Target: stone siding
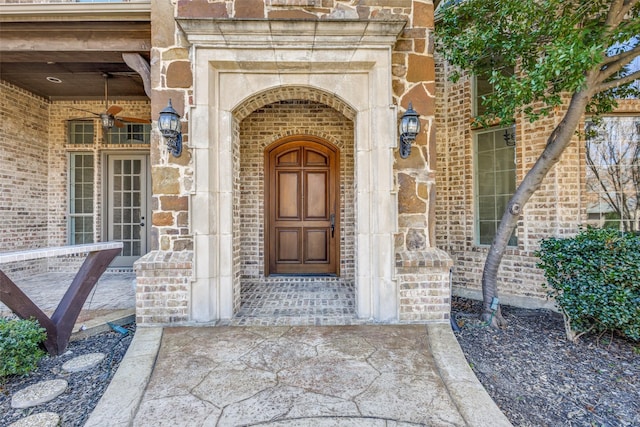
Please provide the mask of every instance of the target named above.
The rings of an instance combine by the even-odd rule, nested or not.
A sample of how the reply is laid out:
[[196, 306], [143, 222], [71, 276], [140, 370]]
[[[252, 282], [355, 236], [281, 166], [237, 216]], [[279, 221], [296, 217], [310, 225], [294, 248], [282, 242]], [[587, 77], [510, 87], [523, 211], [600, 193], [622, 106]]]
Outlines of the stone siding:
[[[416, 226], [422, 223], [425, 234], [424, 244], [413, 251], [435, 246], [435, 223], [429, 219], [435, 212], [435, 129], [434, 125], [435, 83], [433, 48], [433, 5], [431, 1], [400, 0], [396, 1], [373, 0], [354, 6], [331, 0], [324, 0], [320, 6], [300, 2], [179, 0], [174, 11], [170, 3], [154, 2], [152, 10], [152, 63], [156, 64], [152, 73], [154, 94], [151, 116], [156, 117], [170, 98], [176, 110], [183, 114], [183, 135], [186, 151], [179, 159], [168, 156], [162, 145], [152, 157], [152, 174], [154, 179], [154, 213], [154, 223], [158, 237], [160, 250], [191, 250], [194, 246], [186, 229], [177, 225], [177, 218], [182, 212], [164, 208], [158, 199], [163, 196], [184, 197], [192, 190], [193, 168], [188, 140], [189, 105], [193, 102], [193, 80], [188, 46], [175, 23], [174, 17], [277, 19], [346, 19], [404, 20], [408, 22], [400, 36], [392, 53], [392, 96], [395, 104], [405, 110], [412, 101], [414, 109], [421, 114], [422, 130], [416, 140], [411, 156], [405, 160], [396, 155], [396, 170], [410, 176], [415, 182], [415, 187], [399, 189], [404, 194], [413, 193], [413, 197], [423, 201], [424, 206], [417, 211], [413, 207], [399, 215], [409, 217], [401, 219], [397, 241], [401, 243], [397, 250], [408, 250], [404, 242], [414, 234]], [[396, 173], [399, 188], [401, 178]]]
[[[433, 3], [429, 1], [395, 0], [391, 1], [368, 0], [357, 5], [330, 0], [320, 2], [256, 0], [215, 1], [205, 0], [179, 0], [173, 5], [168, 2], [153, 2], [152, 7], [152, 116], [156, 117], [171, 98], [174, 107], [183, 117], [184, 155], [176, 159], [169, 155], [155, 134], [151, 158], [154, 187], [153, 220], [155, 247], [159, 252], [195, 250], [194, 224], [190, 224], [199, 170], [207, 165], [195, 164], [193, 147], [199, 147], [200, 141], [190, 142], [189, 130], [211, 117], [199, 117], [195, 126], [190, 115], [196, 108], [195, 55], [175, 19], [204, 18], [218, 22], [225, 19], [278, 20], [346, 20], [405, 21], [406, 25], [400, 34], [391, 52], [391, 87], [378, 89], [389, 90], [392, 103], [398, 108], [398, 119], [411, 103], [421, 116], [422, 127], [409, 158], [403, 160], [395, 153], [393, 177], [399, 210], [389, 213], [397, 223], [394, 236], [396, 256], [404, 260], [427, 253], [427, 257], [447, 257], [436, 250], [435, 225], [436, 204], [435, 191], [436, 151], [435, 136], [435, 79], [433, 49]], [[293, 88], [284, 86], [265, 93], [280, 97], [276, 104], [257, 98], [247, 100], [234, 112], [233, 133], [231, 144], [233, 163], [219, 178], [232, 180], [233, 216], [233, 253], [223, 257], [233, 263], [232, 272], [225, 268], [224, 283], [232, 276], [234, 311], [240, 306], [240, 280], [264, 280], [263, 229], [262, 149], [279, 137], [298, 133], [307, 133], [323, 137], [341, 146], [342, 217], [341, 274], [347, 278], [355, 278], [355, 225], [357, 218], [354, 201], [356, 191], [352, 177], [355, 172], [353, 119], [337, 101], [341, 93], [314, 100], [312, 96], [282, 96], [282, 92]], [[430, 313], [423, 316], [404, 316], [403, 320], [445, 320], [449, 309], [449, 273], [447, 265], [437, 272], [421, 266], [412, 271], [411, 283], [439, 283], [438, 303], [422, 308]], [[202, 277], [215, 277], [210, 286], [220, 286], [218, 267], [213, 262], [210, 267], [202, 267]], [[415, 301], [402, 298], [413, 310], [417, 310]], [[397, 280], [409, 279], [396, 268]], [[295, 104], [302, 100], [307, 111]], [[389, 141], [389, 146], [397, 145], [397, 141]], [[198, 292], [207, 292], [199, 284]], [[433, 274], [441, 274], [437, 280]]]

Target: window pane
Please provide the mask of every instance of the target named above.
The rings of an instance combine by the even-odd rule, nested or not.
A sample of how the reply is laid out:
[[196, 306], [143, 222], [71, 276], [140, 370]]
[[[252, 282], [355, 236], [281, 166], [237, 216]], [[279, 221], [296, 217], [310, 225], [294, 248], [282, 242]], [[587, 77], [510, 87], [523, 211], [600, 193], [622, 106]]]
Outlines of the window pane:
[[480, 152], [492, 151], [494, 149], [493, 138], [493, 133], [482, 133], [477, 135], [477, 150], [480, 154]]
[[511, 170], [515, 169], [514, 156], [514, 150], [507, 147], [508, 148], [503, 148], [496, 150], [495, 154], [496, 168], [497, 170], [502, 171]]
[[511, 195], [508, 195], [504, 196], [497, 196], [496, 199], [496, 214], [500, 217], [503, 215], [506, 210]]
[[479, 197], [478, 202], [478, 214], [480, 218], [487, 220], [494, 220], [498, 219], [496, 214], [495, 199], [492, 195], [487, 197]]
[[495, 168], [495, 153], [491, 151], [484, 151], [486, 152], [479, 153], [477, 161], [478, 169], [482, 171], [493, 171]]
[[479, 243], [489, 245], [491, 244], [496, 231], [496, 222], [492, 221], [480, 221], [479, 226]]
[[70, 121], [68, 127], [68, 144], [93, 144], [94, 140], [94, 126], [93, 121], [86, 120], [84, 121]]
[[511, 170], [506, 170], [495, 173], [495, 193], [498, 195], [512, 195], [515, 191], [516, 184], [514, 177], [513, 169]]
[[76, 244], [89, 243], [93, 242], [93, 208], [94, 186], [93, 154], [81, 153], [70, 153], [69, 169], [69, 228], [68, 239], [70, 244]]
[[[491, 244], [502, 216], [510, 198], [516, 187], [515, 146], [507, 146], [503, 137], [505, 128], [478, 132], [475, 136], [475, 187], [477, 240], [478, 244]], [[514, 234], [508, 244], [516, 246], [517, 240]]]
[[110, 132], [109, 143], [114, 144], [149, 144], [150, 138], [151, 124], [142, 124], [126, 123], [124, 127], [120, 128], [114, 127]]
[[589, 121], [585, 122], [586, 146], [586, 188], [587, 224], [603, 227], [614, 227], [624, 231], [640, 231], [640, 210], [638, 204], [638, 196], [640, 192], [640, 117], [609, 116], [593, 122]]
[[491, 195], [495, 194], [495, 172], [487, 172], [485, 173], [478, 173], [477, 178], [478, 184], [478, 195], [480, 196], [487, 195]]
[[[494, 89], [493, 85], [489, 82], [492, 70], [488, 67], [486, 72], [474, 76], [474, 86], [473, 103], [474, 113], [476, 116], [485, 114], [487, 109], [483, 104], [483, 99], [484, 97], [493, 93]], [[495, 64], [498, 66], [494, 69], [500, 72], [505, 77], [513, 75], [514, 71], [513, 67], [503, 66], [499, 64]]]

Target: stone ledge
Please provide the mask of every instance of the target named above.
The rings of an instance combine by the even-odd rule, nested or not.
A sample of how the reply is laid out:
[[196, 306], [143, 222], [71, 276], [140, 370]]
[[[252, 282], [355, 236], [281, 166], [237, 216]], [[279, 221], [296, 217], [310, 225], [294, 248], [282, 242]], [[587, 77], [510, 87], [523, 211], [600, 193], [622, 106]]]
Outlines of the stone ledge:
[[396, 262], [396, 267], [398, 270], [398, 274], [402, 274], [411, 273], [413, 269], [424, 268], [433, 268], [448, 269], [453, 266], [453, 259], [445, 252], [436, 248], [430, 248], [420, 251], [402, 251], [396, 252], [395, 258]]
[[41, 248], [0, 253], [0, 264], [12, 262], [17, 262], [45, 258], [74, 255], [120, 248], [124, 247], [122, 242], [100, 242], [96, 243]]
[[192, 269], [193, 265], [193, 251], [181, 251], [177, 252], [173, 251], [158, 251], [152, 251], [140, 258], [134, 265], [135, 272], [140, 272], [148, 270], [168, 269]]

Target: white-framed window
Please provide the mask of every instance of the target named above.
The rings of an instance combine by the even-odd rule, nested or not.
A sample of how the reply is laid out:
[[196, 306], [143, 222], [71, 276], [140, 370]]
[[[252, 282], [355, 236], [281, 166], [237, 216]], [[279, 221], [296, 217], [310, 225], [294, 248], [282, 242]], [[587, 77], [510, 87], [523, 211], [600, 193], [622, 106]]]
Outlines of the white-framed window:
[[94, 144], [95, 133], [94, 130], [94, 121], [90, 120], [72, 120], [68, 122], [68, 143], [74, 145], [90, 145]]
[[149, 124], [126, 123], [123, 128], [113, 127], [109, 132], [109, 143], [114, 144], [150, 144], [150, 139], [151, 125]]
[[69, 164], [69, 234], [68, 238], [69, 244], [76, 244], [93, 243], [94, 239], [94, 153], [78, 152], [70, 153]]
[[640, 206], [638, 200], [640, 196], [640, 116], [607, 116], [592, 120], [587, 120], [585, 124], [586, 146], [586, 175], [587, 223], [596, 226], [617, 228], [623, 231], [640, 231]]
[[[515, 133], [515, 128], [512, 126], [478, 131], [474, 132], [474, 163], [475, 211], [476, 243], [482, 245], [490, 245], [497, 231], [498, 226], [509, 201], [516, 188]], [[510, 246], [517, 246], [517, 238], [514, 232], [509, 241]]]

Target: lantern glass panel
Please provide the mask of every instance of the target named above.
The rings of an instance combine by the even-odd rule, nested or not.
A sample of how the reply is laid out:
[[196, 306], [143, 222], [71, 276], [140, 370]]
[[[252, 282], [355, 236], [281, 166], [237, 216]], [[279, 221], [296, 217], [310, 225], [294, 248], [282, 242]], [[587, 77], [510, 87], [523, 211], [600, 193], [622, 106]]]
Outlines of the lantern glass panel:
[[410, 117], [407, 122], [408, 122], [407, 127], [407, 132], [413, 134], [417, 134], [419, 131], [419, 120], [415, 117]]

